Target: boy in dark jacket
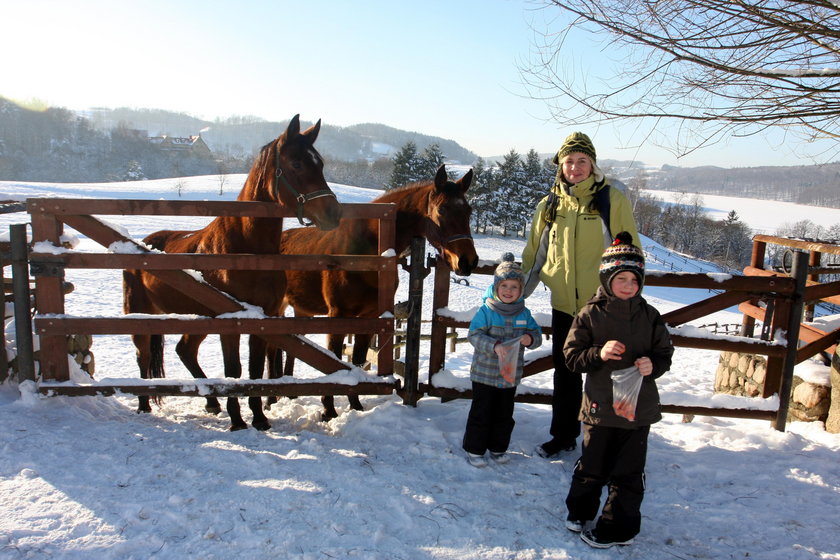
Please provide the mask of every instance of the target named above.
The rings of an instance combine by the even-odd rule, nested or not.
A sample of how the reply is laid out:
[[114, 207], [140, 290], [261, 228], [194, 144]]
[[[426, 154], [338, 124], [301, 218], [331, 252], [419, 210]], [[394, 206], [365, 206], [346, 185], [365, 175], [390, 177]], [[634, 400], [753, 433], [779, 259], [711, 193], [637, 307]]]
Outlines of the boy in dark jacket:
[[[655, 381], [670, 368], [673, 349], [668, 331], [658, 312], [641, 297], [644, 275], [644, 255], [627, 232], [621, 232], [602, 256], [599, 274], [601, 283], [596, 294], [577, 315], [564, 345], [564, 355], [570, 371], [587, 373], [580, 418], [584, 425], [583, 451], [575, 467], [566, 503], [568, 511], [566, 528], [579, 534], [587, 544], [599, 548], [630, 544], [640, 529], [640, 507], [645, 489], [644, 470], [650, 425], [661, 419], [659, 396]], [[634, 367], [642, 377], [635, 412], [614, 402], [612, 372]], [[586, 526], [597, 516], [602, 490], [608, 485], [608, 495], [600, 517], [594, 527]]]

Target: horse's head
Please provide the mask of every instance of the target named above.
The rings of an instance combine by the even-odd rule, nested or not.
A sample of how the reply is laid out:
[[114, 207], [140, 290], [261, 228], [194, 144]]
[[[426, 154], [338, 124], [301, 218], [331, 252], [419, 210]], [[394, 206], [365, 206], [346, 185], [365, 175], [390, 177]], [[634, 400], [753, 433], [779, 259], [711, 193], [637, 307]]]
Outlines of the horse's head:
[[274, 172], [272, 193], [277, 202], [296, 209], [298, 220], [304, 225], [304, 217], [323, 230], [330, 230], [337, 227], [342, 213], [341, 206], [325, 181], [323, 174], [324, 161], [313, 145], [319, 133], [320, 127], [320, 120], [304, 132], [300, 131], [299, 115], [295, 115], [291, 120], [286, 130], [274, 142]]
[[470, 275], [478, 263], [478, 256], [473, 243], [470, 228], [470, 220], [472, 209], [466, 198], [465, 194], [473, 178], [472, 168], [457, 181], [449, 180], [444, 165], [440, 165], [434, 180], [434, 190], [429, 198], [427, 239], [434, 245], [447, 261], [451, 269], [461, 276]]

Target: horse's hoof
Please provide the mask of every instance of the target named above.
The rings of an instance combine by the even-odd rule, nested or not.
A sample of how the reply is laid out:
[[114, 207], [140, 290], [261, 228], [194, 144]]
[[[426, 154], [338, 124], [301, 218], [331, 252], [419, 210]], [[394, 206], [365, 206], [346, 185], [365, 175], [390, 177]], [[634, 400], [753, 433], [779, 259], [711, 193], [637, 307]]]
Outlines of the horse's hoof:
[[363, 406], [359, 404], [360, 405], [351, 405], [351, 409], [354, 410], [359, 411], [363, 411], [365, 410]]
[[258, 421], [253, 421], [252, 424], [254, 428], [260, 431], [266, 431], [270, 429], [271, 428], [271, 424], [266, 420], [262, 420]]
[[327, 413], [329, 412], [322, 412], [321, 417], [321, 421], [324, 422], [329, 422], [331, 419], [339, 417], [337, 416], [339, 415], [335, 412]]
[[140, 414], [143, 413], [150, 413], [152, 412], [151, 407], [138, 407], [138, 410], [137, 408], [136, 413]]
[[247, 429], [248, 426], [244, 422], [242, 423], [231, 424], [230, 430], [231, 432], [243, 430]]
[[217, 415], [221, 413], [221, 407], [218, 405], [206, 405], [205, 407], [205, 411], [210, 414]]

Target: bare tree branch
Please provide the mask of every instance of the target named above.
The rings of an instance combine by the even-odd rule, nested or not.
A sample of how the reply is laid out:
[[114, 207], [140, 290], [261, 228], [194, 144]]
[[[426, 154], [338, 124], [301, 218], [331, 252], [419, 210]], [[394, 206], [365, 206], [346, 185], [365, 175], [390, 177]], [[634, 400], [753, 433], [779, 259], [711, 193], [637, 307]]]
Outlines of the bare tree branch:
[[[547, 101], [553, 118], [566, 126], [638, 119], [658, 122], [660, 142], [679, 156], [732, 135], [749, 135], [776, 126], [811, 139], [840, 137], [840, 1], [821, 0], [543, 0], [543, 10], [556, 9], [572, 17], [559, 29], [542, 32], [532, 59], [520, 66], [523, 82], [530, 96]], [[607, 79], [597, 79], [598, 72], [580, 72], [567, 52], [581, 29], [603, 38], [605, 60], [621, 64]], [[670, 121], [679, 121], [679, 137], [673, 137]]]

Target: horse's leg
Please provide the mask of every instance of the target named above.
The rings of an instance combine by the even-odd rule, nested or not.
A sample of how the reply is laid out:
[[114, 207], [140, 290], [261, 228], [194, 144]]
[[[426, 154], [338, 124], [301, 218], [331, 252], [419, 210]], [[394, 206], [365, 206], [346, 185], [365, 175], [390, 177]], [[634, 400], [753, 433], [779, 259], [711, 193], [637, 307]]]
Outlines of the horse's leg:
[[[150, 335], [132, 335], [132, 341], [136, 348], [136, 355], [137, 361], [140, 371], [140, 375], [141, 379], [148, 379], [152, 376], [150, 374], [151, 352]], [[139, 396], [137, 413], [151, 413], [150, 401], [148, 396]]]
[[[335, 354], [340, 360], [341, 359], [344, 340], [344, 334], [327, 334], [327, 348]], [[324, 395], [321, 399], [324, 410], [322, 412], [322, 421], [327, 421], [338, 416], [337, 412], [334, 405], [334, 395]]]
[[[272, 345], [267, 345], [266, 351], [267, 361], [268, 379], [278, 379], [283, 375], [282, 350]], [[264, 409], [268, 410], [278, 401], [278, 397], [275, 395], [270, 395], [265, 399]]]
[[[206, 335], [183, 335], [176, 346], [176, 351], [181, 361], [195, 379], [206, 379], [207, 377], [198, 363], [198, 352], [200, 344], [205, 340]], [[205, 410], [209, 413], [218, 415], [221, 411], [221, 407], [217, 398], [213, 397], [206, 397]]]
[[[361, 367], [367, 360], [367, 355], [372, 336], [371, 334], [368, 333], [364, 334], [356, 334], [354, 338], [354, 343], [352, 355], [352, 362], [353, 364]], [[348, 395], [348, 399], [350, 404], [351, 409], [361, 411], [365, 409], [362, 406], [358, 395]]]
[[[224, 365], [225, 377], [230, 378], [241, 378], [241, 365], [239, 351], [239, 335], [220, 335]], [[247, 424], [242, 420], [239, 402], [237, 397], [227, 397], [227, 409], [231, 422], [230, 430], [234, 431], [248, 428]]]
[[[253, 335], [249, 335], [249, 378], [253, 380], [262, 378], [266, 359], [266, 342], [258, 336]], [[268, 430], [271, 426], [262, 409], [262, 401], [260, 396], [251, 396], [248, 400], [249, 406], [253, 415], [252, 424], [255, 429], [262, 431]]]

